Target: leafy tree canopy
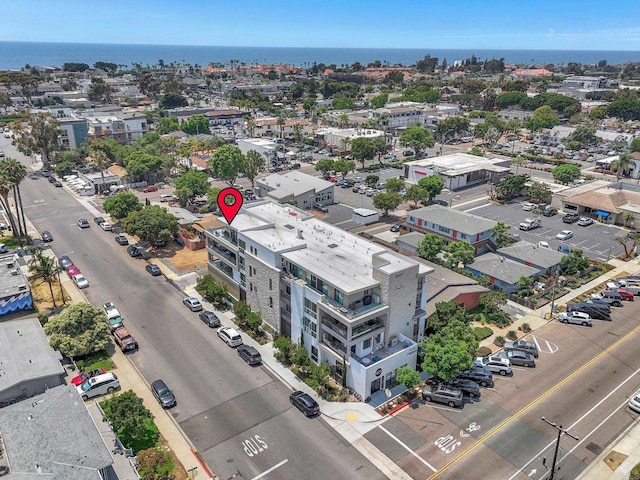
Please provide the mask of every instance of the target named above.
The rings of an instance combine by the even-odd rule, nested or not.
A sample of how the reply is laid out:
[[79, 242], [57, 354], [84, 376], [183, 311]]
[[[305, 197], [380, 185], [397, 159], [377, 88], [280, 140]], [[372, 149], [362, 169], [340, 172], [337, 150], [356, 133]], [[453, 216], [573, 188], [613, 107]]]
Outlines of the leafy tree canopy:
[[399, 141], [400, 145], [414, 149], [417, 157], [424, 149], [433, 147], [435, 144], [435, 140], [429, 130], [417, 124], [409, 126], [401, 135]]
[[405, 365], [397, 369], [396, 380], [401, 384], [405, 385], [407, 388], [411, 388], [421, 382], [420, 375], [416, 370], [412, 368], [407, 365]]
[[237, 146], [231, 145], [224, 145], [215, 150], [215, 151], [211, 157], [211, 167], [215, 177], [226, 182], [231, 186], [234, 184], [245, 163], [245, 158], [241, 151]]
[[383, 215], [386, 216], [388, 215], [389, 211], [394, 210], [402, 203], [402, 199], [398, 193], [379, 193], [373, 196], [373, 202], [374, 206], [378, 209], [383, 210]]
[[432, 201], [437, 195], [439, 195], [444, 187], [445, 182], [444, 182], [443, 178], [438, 175], [430, 175], [419, 180], [418, 185], [426, 192], [428, 201]]
[[552, 174], [555, 180], [563, 184], [568, 184], [581, 177], [580, 166], [570, 163], [565, 163], [556, 167], [552, 170]]
[[226, 285], [215, 280], [211, 274], [207, 274], [197, 279], [196, 290], [208, 301], [216, 306], [221, 307], [225, 305], [225, 301], [229, 298], [228, 290]]
[[160, 240], [167, 241], [178, 231], [179, 225], [175, 216], [169, 213], [163, 208], [157, 205], [149, 205], [137, 211], [133, 212], [122, 221], [122, 227], [129, 235], [137, 235], [140, 239], [151, 242]]
[[50, 318], [44, 328], [50, 344], [53, 348], [59, 350], [64, 356], [75, 357], [85, 356], [106, 348], [110, 343], [110, 331], [106, 321], [106, 316], [102, 310], [87, 303], [77, 303], [68, 307], [58, 314]]
[[560, 262], [563, 274], [568, 275], [573, 275], [588, 268], [590, 264], [588, 258], [585, 257], [583, 251], [580, 249], [571, 249], [570, 254], [566, 255], [562, 258]]
[[454, 318], [438, 332], [430, 336], [424, 347], [426, 352], [422, 366], [423, 370], [437, 378], [444, 380], [455, 378], [461, 371], [471, 367], [478, 347], [478, 343], [472, 329], [468, 324]]
[[210, 134], [209, 123], [208, 118], [203, 115], [193, 115], [186, 121], [182, 123], [182, 130], [186, 133], [191, 135], [204, 134]]
[[194, 170], [190, 170], [175, 179], [175, 184], [176, 190], [188, 189], [191, 193], [190, 200], [198, 196], [205, 195], [209, 189], [208, 176], [205, 172], [201, 172]]
[[104, 203], [105, 212], [112, 216], [114, 218], [118, 220], [125, 218], [131, 213], [142, 209], [142, 205], [135, 194], [131, 192], [121, 192], [107, 199]]
[[432, 261], [436, 260], [438, 254], [441, 253], [445, 246], [444, 241], [441, 237], [436, 234], [432, 233], [427, 233], [422, 240], [418, 245], [417, 249], [418, 255], [427, 260]]
[[447, 245], [445, 255], [446, 264], [449, 268], [456, 267], [461, 263], [465, 265], [472, 263], [475, 256], [475, 250], [472, 244], [466, 241], [461, 241], [457, 242], [452, 242]]

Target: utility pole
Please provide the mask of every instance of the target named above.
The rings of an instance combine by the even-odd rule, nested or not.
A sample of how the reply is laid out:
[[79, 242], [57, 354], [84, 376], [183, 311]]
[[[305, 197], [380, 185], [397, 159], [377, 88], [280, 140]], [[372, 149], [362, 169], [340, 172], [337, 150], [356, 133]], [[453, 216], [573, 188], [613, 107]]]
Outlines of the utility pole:
[[[556, 469], [557, 458], [561, 436], [563, 434], [567, 435], [577, 441], [579, 440], [577, 437], [571, 434], [560, 425], [558, 425], [549, 421], [544, 417], [542, 417], [542, 420], [553, 427], [557, 429], [557, 437], [556, 442], [550, 475], [549, 480], [554, 480]], [[546, 458], [543, 458], [543, 465], [548, 468], [546, 465]]]

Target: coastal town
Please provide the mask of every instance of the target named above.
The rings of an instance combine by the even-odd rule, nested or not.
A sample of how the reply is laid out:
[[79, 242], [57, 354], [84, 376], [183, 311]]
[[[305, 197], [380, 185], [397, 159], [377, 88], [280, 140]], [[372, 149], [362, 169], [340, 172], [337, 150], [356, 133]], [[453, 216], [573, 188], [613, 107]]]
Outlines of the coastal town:
[[71, 479], [425, 479], [627, 479], [640, 463], [638, 327], [640, 191], [640, 64], [510, 64], [503, 59], [437, 58], [428, 54], [408, 66], [378, 60], [364, 64], [262, 64], [233, 61], [203, 65], [158, 59], [157, 64], [69, 63], [0, 71], [0, 261], [6, 265], [0, 283], [0, 477]]

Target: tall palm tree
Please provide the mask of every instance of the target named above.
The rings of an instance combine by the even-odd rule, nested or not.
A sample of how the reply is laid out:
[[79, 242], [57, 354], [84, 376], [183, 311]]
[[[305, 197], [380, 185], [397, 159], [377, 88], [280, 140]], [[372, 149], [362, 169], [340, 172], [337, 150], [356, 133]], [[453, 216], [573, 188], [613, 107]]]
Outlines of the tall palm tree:
[[13, 183], [6, 173], [0, 172], [0, 202], [7, 213], [8, 218], [11, 225], [12, 233], [20, 239], [21, 237], [16, 227], [15, 219], [12, 211], [10, 205], [8, 196], [13, 187]]
[[632, 212], [628, 211], [623, 214], [623, 219], [625, 226], [629, 227], [630, 225], [634, 224], [635, 218], [634, 214]]
[[27, 175], [27, 170], [25, 166], [17, 160], [9, 157], [0, 165], [0, 168], [8, 177], [13, 184], [12, 191], [13, 189], [14, 202], [16, 206], [16, 213], [18, 224], [18, 234], [25, 237], [27, 233], [26, 223], [20, 189], [20, 185]]
[[57, 307], [53, 290], [53, 283], [59, 278], [60, 268], [55, 259], [44, 255], [42, 249], [32, 249], [32, 257], [29, 263], [29, 270], [38, 278], [46, 282], [49, 286], [53, 307]]
[[613, 163], [612, 168], [613, 166], [616, 172], [616, 178], [618, 182], [622, 175], [631, 171], [636, 165], [635, 161], [630, 154], [625, 152], [619, 155], [619, 159]]
[[284, 138], [283, 137], [283, 133], [285, 122], [285, 118], [281, 116], [279, 116], [277, 120], [277, 125], [279, 126], [280, 132], [280, 139]]
[[113, 158], [111, 150], [108, 144], [100, 140], [91, 142], [89, 146], [89, 153], [91, 157], [91, 160], [95, 167], [99, 169], [101, 174], [102, 183], [98, 191], [104, 191], [106, 186], [104, 171], [113, 161]]
[[252, 117], [248, 117], [246, 121], [246, 127], [249, 133], [249, 136], [253, 138], [254, 134], [256, 126], [254, 119]]

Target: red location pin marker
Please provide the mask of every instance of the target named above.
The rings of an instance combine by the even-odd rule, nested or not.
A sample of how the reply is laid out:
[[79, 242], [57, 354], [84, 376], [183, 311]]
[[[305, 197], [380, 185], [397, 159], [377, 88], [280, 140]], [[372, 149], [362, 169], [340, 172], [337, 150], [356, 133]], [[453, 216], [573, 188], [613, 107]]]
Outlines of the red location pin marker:
[[243, 202], [242, 194], [235, 188], [228, 187], [220, 191], [217, 198], [217, 204], [228, 224], [231, 224], [242, 206]]

